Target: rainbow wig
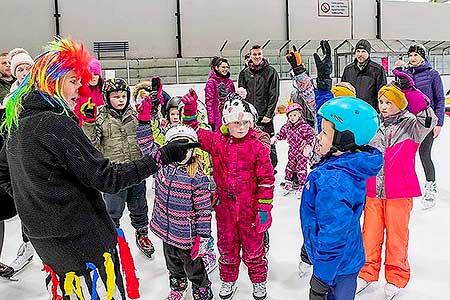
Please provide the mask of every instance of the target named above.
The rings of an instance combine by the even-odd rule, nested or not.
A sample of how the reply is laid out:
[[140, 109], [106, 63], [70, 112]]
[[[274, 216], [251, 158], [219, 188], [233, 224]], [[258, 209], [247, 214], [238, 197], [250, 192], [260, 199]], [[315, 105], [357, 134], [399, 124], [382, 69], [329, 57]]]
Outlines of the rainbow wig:
[[62, 113], [68, 114], [68, 107], [63, 97], [63, 84], [65, 77], [70, 71], [74, 71], [76, 75], [81, 81], [82, 86], [79, 91], [80, 92], [86, 89], [88, 83], [92, 77], [89, 67], [90, 63], [94, 59], [84, 47], [83, 43], [77, 43], [69, 38], [57, 38], [56, 40], [49, 43], [44, 52], [39, 55], [35, 58], [35, 62], [30, 72], [24, 79], [19, 87], [7, 100], [5, 118], [1, 126], [2, 129], [6, 129], [9, 135], [13, 129], [17, 127], [20, 113], [22, 107], [21, 104], [22, 98], [27, 94], [33, 91], [37, 91], [42, 95], [44, 100], [51, 104], [54, 108], [60, 106]]

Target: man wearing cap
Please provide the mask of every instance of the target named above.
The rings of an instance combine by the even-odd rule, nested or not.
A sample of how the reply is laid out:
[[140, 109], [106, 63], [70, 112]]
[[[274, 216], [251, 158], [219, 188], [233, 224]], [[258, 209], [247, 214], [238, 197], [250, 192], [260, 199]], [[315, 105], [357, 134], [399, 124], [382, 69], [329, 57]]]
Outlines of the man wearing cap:
[[350, 82], [355, 88], [357, 97], [364, 100], [371, 105], [378, 111], [378, 105], [377, 94], [381, 87], [387, 84], [386, 74], [382, 66], [374, 62], [370, 58], [371, 45], [368, 40], [360, 39], [355, 47], [355, 61], [345, 67], [341, 80], [344, 82]]

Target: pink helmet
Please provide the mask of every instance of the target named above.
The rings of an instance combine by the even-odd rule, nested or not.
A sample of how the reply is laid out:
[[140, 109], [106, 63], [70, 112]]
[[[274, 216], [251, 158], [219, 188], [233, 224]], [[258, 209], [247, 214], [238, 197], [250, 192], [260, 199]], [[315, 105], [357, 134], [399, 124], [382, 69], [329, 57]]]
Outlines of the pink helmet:
[[302, 112], [302, 106], [301, 108], [300, 104], [296, 103], [291, 103], [293, 104], [288, 105], [286, 109], [286, 115], [287, 115], [291, 112], [297, 110], [301, 112]]

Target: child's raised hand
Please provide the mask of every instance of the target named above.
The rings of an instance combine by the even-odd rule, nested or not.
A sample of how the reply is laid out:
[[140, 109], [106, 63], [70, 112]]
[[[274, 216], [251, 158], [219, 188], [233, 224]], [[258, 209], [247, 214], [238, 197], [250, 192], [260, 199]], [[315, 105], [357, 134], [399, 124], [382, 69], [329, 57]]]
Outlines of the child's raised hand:
[[136, 104], [136, 109], [138, 113], [138, 120], [144, 122], [150, 122], [151, 120], [152, 100], [150, 96], [146, 96], [142, 101]]
[[414, 82], [412, 78], [409, 75], [402, 71], [395, 69], [394, 68], [393, 73], [396, 78], [395, 84], [399, 87], [402, 91], [412, 89], [410, 88], [414, 87]]
[[191, 88], [188, 93], [184, 95], [181, 99], [184, 105], [184, 115], [188, 117], [195, 116], [197, 113], [197, 103], [198, 97], [194, 89]]

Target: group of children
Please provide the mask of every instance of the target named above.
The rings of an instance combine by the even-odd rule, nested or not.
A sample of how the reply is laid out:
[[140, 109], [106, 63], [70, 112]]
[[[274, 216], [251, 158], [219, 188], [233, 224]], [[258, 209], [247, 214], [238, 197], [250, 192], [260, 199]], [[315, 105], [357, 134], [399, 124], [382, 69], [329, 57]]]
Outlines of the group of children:
[[[91, 62], [90, 69], [94, 75], [85, 97], [78, 99], [75, 111], [79, 124], [94, 146], [113, 162], [127, 163], [145, 156], [159, 157], [161, 146], [174, 141], [194, 143], [198, 149], [189, 149], [184, 158], [160, 167], [155, 175], [155, 195], [152, 214], [149, 222], [145, 181], [114, 194], [104, 192], [103, 197], [108, 212], [117, 227], [127, 204], [138, 248], [150, 259], [156, 250], [148, 237], [148, 227], [163, 243], [163, 251], [169, 273], [170, 292], [166, 300], [184, 299], [190, 280], [194, 300], [214, 299], [208, 274], [216, 264], [211, 233], [211, 217], [214, 210], [217, 223], [217, 244], [219, 252], [220, 299], [231, 299], [236, 291], [241, 259], [246, 264], [256, 300], [265, 300], [268, 263], [264, 246], [264, 234], [272, 224], [271, 208], [274, 196], [274, 171], [270, 161], [270, 144], [287, 139], [289, 146], [284, 188], [284, 195], [297, 188], [301, 196], [300, 217], [304, 243], [301, 266], [312, 265], [310, 300], [329, 299], [343, 300], [351, 299], [378, 279], [381, 265], [381, 251], [386, 229], [386, 298], [392, 300], [409, 281], [410, 271], [408, 260], [408, 226], [413, 197], [421, 194], [414, 168], [414, 160], [419, 144], [436, 124], [436, 116], [428, 106], [427, 97], [417, 89], [409, 76], [396, 69], [395, 74], [398, 80], [382, 88], [378, 95], [380, 115], [365, 101], [356, 98], [354, 89], [349, 83], [331, 84], [331, 51], [327, 41], [321, 41], [324, 58], [314, 55], [318, 72], [316, 88], [312, 84], [295, 48], [287, 53], [286, 58], [292, 67], [297, 96], [286, 110], [287, 122], [271, 140], [255, 126], [255, 108], [245, 101], [241, 90], [227, 94], [220, 118], [215, 124], [224, 124], [214, 131], [203, 123], [198, 108], [198, 96], [192, 89], [184, 96], [164, 100], [160, 78], [137, 84], [132, 92], [136, 108], [132, 107], [131, 91], [125, 80], [117, 78], [103, 81], [98, 61]], [[360, 219], [364, 210], [364, 225], [361, 231]]]

